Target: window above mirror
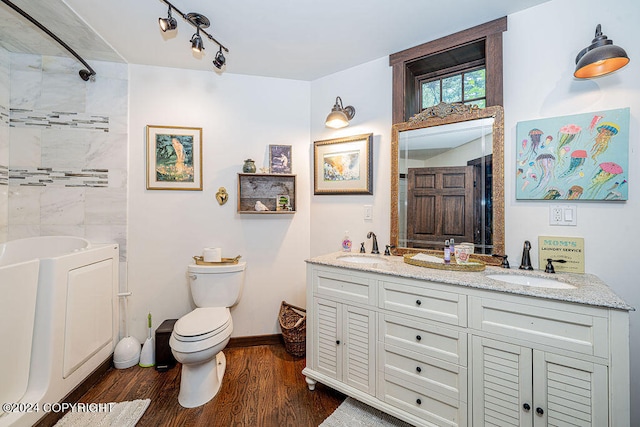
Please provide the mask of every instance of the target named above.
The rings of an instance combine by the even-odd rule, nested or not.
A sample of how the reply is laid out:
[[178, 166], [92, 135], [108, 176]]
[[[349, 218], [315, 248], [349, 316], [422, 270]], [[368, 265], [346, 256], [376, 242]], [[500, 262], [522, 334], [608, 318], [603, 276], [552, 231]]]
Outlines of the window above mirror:
[[393, 123], [403, 122], [424, 109], [436, 105], [441, 102], [462, 102], [477, 105], [482, 108], [493, 105], [502, 105], [503, 100], [502, 91], [503, 82], [502, 71], [502, 33], [507, 29], [507, 18], [503, 17], [493, 21], [390, 55], [390, 64], [393, 68]]

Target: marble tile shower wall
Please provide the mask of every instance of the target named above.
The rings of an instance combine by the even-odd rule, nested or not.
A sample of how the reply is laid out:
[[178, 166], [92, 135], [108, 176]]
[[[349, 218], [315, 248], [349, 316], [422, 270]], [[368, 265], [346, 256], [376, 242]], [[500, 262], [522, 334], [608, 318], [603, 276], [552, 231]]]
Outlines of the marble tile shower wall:
[[33, 236], [61, 234], [83, 236], [94, 242], [117, 242], [120, 246], [121, 261], [126, 261], [127, 127], [128, 81], [126, 64], [102, 62], [91, 63], [97, 72], [95, 82], [85, 82], [77, 76], [80, 65], [74, 59], [11, 53], [10, 68], [8, 198], [8, 239]]

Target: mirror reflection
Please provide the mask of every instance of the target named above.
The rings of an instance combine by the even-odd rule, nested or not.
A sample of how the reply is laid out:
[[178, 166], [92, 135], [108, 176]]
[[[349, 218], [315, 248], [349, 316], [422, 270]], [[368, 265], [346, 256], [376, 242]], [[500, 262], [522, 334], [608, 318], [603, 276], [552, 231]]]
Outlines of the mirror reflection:
[[454, 238], [456, 243], [473, 243], [476, 254], [502, 253], [504, 249], [503, 192], [503, 136], [501, 107], [492, 107], [481, 109], [459, 104], [442, 104], [417, 115], [407, 122], [394, 125], [392, 137], [392, 231], [391, 242], [401, 249], [442, 249], [445, 240]]

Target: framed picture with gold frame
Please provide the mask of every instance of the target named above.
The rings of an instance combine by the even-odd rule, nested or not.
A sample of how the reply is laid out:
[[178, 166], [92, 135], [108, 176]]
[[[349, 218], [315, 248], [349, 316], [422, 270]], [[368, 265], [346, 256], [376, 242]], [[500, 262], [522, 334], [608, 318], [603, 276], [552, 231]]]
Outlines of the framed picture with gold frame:
[[189, 190], [202, 191], [202, 128], [148, 125], [146, 128], [147, 132], [147, 190]]
[[372, 161], [372, 147], [373, 133], [333, 139], [314, 142], [314, 195], [373, 194], [372, 181], [373, 170]]

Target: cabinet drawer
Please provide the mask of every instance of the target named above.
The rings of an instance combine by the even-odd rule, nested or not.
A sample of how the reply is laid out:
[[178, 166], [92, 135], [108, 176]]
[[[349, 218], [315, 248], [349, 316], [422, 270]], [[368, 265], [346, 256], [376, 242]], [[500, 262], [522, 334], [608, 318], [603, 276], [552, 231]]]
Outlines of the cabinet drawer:
[[380, 319], [379, 331], [380, 335], [380, 340], [384, 343], [421, 354], [463, 366], [467, 366], [467, 334], [447, 328], [422, 321], [417, 321], [384, 314]]
[[381, 399], [387, 403], [399, 409], [412, 414], [426, 421], [428, 425], [447, 426], [467, 426], [467, 405], [457, 399], [422, 388], [386, 373], [380, 382]]
[[458, 365], [386, 344], [378, 343], [380, 365], [380, 372], [396, 377], [405, 382], [414, 384], [418, 390], [434, 392], [466, 403], [467, 397], [467, 369]]
[[381, 289], [381, 308], [400, 313], [463, 327], [467, 327], [466, 296], [455, 293], [415, 286], [408, 283], [403, 283], [383, 281]]
[[333, 270], [315, 269], [313, 277], [313, 290], [315, 294], [322, 296], [330, 296], [338, 298], [348, 301], [371, 305], [377, 305], [377, 296], [376, 287], [372, 285], [375, 281], [367, 277], [349, 273], [349, 270]]
[[591, 310], [587, 308], [575, 307], [575, 311], [569, 311], [572, 305], [545, 300], [544, 304], [526, 304], [514, 302], [472, 297], [470, 301], [470, 326], [479, 330], [540, 344], [547, 345], [575, 352], [601, 357], [608, 357], [608, 318], [597, 315], [597, 310]]

